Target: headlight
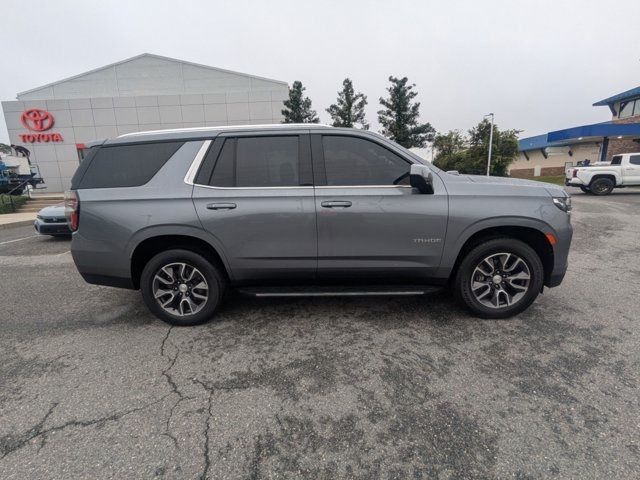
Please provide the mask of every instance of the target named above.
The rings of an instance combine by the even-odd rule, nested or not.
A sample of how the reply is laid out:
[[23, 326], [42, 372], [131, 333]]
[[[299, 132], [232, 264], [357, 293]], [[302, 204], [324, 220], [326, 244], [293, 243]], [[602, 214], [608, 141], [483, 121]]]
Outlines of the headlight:
[[37, 215], [37, 219], [43, 220], [42, 219], [44, 218], [40, 215]]
[[556, 206], [560, 209], [565, 212], [570, 213], [572, 208], [571, 203], [571, 197], [566, 196], [568, 197], [553, 197], [553, 201]]

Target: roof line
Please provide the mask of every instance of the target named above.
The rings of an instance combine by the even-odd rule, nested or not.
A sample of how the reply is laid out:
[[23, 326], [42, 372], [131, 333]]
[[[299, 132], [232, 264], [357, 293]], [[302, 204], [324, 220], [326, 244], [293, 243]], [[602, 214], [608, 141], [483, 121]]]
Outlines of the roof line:
[[606, 98], [597, 102], [593, 103], [593, 106], [606, 106], [614, 103], [618, 101], [626, 100], [627, 99], [636, 97], [640, 95], [640, 86], [639, 86], [614, 95]]
[[325, 128], [334, 129], [335, 127], [325, 124], [297, 123], [291, 123], [289, 124], [266, 124], [244, 125], [233, 125], [221, 126], [199, 127], [174, 128], [133, 132], [120, 135], [113, 138], [119, 138], [141, 136], [151, 134], [155, 134], [171, 132], [201, 132], [217, 130], [228, 130], [263, 129], [298, 129], [302, 128], [315, 129], [320, 129]]
[[150, 53], [143, 53], [117, 62], [116, 62], [80, 73], [72, 76], [21, 92], [17, 93], [16, 97], [37, 91], [46, 88], [54, 86], [89, 74], [104, 70], [144, 57], [151, 57], [180, 63], [216, 71], [272, 82], [288, 86], [288, 82], [244, 73], [197, 63], [159, 55]]

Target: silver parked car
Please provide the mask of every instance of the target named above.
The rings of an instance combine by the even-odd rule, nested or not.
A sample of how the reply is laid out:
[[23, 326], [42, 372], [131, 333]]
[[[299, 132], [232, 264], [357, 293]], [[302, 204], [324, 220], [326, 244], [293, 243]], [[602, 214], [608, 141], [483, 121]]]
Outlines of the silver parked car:
[[504, 318], [524, 311], [545, 287], [559, 286], [565, 274], [572, 231], [570, 220], [570, 198], [560, 186], [516, 179], [449, 174], [442, 171], [380, 135], [366, 131], [305, 124], [279, 125], [183, 129], [129, 134], [93, 145], [74, 177], [67, 201], [67, 214], [73, 234], [71, 250], [77, 268], [87, 282], [141, 290], [146, 304], [156, 316], [174, 325], [194, 325], [211, 319], [227, 288], [235, 288], [260, 296], [419, 294], [447, 286], [472, 313], [484, 318]]
[[58, 204], [42, 208], [38, 213], [34, 223], [34, 227], [37, 232], [42, 235], [47, 235], [57, 237], [67, 237], [71, 236], [71, 231], [68, 224], [65, 213], [65, 203], [60, 203]]

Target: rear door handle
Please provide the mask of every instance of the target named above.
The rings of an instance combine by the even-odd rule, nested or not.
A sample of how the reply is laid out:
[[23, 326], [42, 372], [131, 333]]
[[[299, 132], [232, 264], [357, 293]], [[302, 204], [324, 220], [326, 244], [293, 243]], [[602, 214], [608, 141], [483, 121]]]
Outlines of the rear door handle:
[[325, 208], [347, 208], [351, 206], [353, 202], [347, 201], [323, 201], [322, 203], [321, 201], [321, 206]]
[[207, 204], [206, 208], [210, 210], [218, 210], [231, 209], [235, 209], [237, 205], [234, 203], [209, 203], [211, 204]]

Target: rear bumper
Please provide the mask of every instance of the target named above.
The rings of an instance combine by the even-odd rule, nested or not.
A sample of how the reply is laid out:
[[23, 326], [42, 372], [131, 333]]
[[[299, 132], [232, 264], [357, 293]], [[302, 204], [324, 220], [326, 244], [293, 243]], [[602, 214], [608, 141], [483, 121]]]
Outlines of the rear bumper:
[[44, 222], [40, 219], [36, 219], [34, 223], [34, 227], [36, 231], [40, 234], [45, 235], [71, 235], [71, 231], [67, 223], [50, 223]]
[[572, 178], [570, 179], [566, 179], [565, 182], [565, 186], [582, 187], [586, 186], [580, 179], [576, 178]]
[[77, 230], [73, 233], [71, 245], [71, 254], [77, 269], [85, 281], [92, 284], [133, 289], [134, 287], [130, 272], [130, 265], [128, 257], [115, 249], [109, 240], [95, 241], [87, 239]]
[[135, 289], [135, 286], [130, 278], [118, 277], [94, 274], [89, 274], [80, 272], [83, 279], [88, 283], [98, 285], [114, 287], [118, 288], [131, 289]]

